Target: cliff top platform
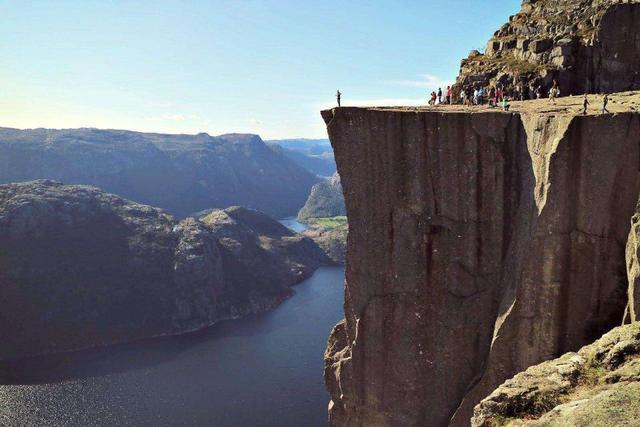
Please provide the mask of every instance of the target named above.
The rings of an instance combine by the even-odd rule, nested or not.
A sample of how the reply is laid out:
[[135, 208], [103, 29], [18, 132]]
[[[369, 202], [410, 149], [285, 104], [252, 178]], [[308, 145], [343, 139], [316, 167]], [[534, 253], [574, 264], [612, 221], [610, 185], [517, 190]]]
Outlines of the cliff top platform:
[[[569, 96], [557, 98], [555, 105], [547, 98], [537, 100], [517, 101], [510, 101], [510, 108], [508, 112], [503, 111], [501, 107], [490, 107], [486, 104], [479, 106], [466, 106], [458, 104], [450, 105], [424, 106], [382, 106], [360, 107], [340, 107], [344, 109], [360, 109], [386, 111], [425, 112], [429, 111], [447, 113], [474, 113], [493, 112], [516, 113], [533, 113], [543, 115], [568, 115], [573, 116], [582, 115], [584, 94], [577, 96]], [[609, 95], [609, 102], [606, 109], [612, 114], [625, 113], [640, 113], [640, 91], [628, 91]], [[587, 115], [592, 116], [601, 114], [603, 95], [588, 95], [589, 105]], [[325, 111], [330, 112], [334, 109]]]

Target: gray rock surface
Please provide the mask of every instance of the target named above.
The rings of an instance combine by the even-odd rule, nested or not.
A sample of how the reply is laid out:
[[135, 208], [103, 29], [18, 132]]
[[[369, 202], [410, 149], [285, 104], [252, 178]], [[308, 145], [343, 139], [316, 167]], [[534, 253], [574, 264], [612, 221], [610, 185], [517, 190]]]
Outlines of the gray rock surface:
[[595, 342], [574, 353], [567, 353], [559, 358], [533, 366], [505, 382], [475, 407], [472, 422], [472, 427], [517, 426], [592, 426], [606, 427], [637, 426], [640, 418], [640, 322], [614, 329]]
[[195, 330], [223, 320], [271, 309], [292, 294], [291, 286], [306, 278], [321, 264], [329, 262], [319, 247], [309, 239], [296, 235], [266, 215], [255, 211], [236, 207], [213, 212], [201, 220], [188, 218], [180, 222], [159, 209], [135, 203], [89, 186], [65, 185], [55, 182], [42, 180], [0, 186], [0, 352], [0, 359], [20, 357], [78, 349]]
[[457, 84], [464, 87], [475, 86], [503, 85], [508, 93], [517, 88], [521, 90], [541, 85], [546, 94], [554, 79], [560, 84], [561, 94], [597, 93], [635, 90], [640, 88], [640, 2], [625, 0], [524, 0], [520, 11], [509, 19], [488, 42], [484, 54], [474, 51], [462, 62]]
[[[506, 379], [530, 366], [580, 348], [621, 322], [626, 302], [625, 245], [640, 186], [638, 135], [640, 131], [640, 115], [631, 112], [600, 116], [580, 114], [573, 106], [553, 110], [546, 101], [515, 104], [511, 113], [453, 108], [339, 108], [323, 112], [344, 188], [349, 225], [346, 269], [345, 320], [332, 331], [325, 356], [325, 380], [331, 395], [330, 418], [332, 425], [469, 425], [474, 406]], [[628, 96], [612, 97], [621, 102]]]
[[190, 135], [176, 135], [134, 132], [117, 130], [77, 129], [60, 130], [46, 129], [23, 130], [0, 128], [0, 184], [38, 179], [53, 179], [69, 184], [87, 184], [138, 202], [162, 208], [179, 217], [185, 217], [201, 210], [239, 205], [260, 210], [277, 218], [295, 215], [304, 204], [311, 188], [319, 179], [294, 163], [282, 154], [271, 149], [256, 135], [231, 134], [213, 137], [206, 134]]

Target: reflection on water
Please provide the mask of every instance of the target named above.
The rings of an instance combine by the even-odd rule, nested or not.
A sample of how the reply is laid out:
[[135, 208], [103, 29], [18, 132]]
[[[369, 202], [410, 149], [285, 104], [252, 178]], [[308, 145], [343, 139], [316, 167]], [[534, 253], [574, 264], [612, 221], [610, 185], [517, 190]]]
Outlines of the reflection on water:
[[297, 294], [270, 313], [240, 320], [225, 322], [194, 334], [164, 338], [94, 350], [44, 357], [1, 365], [0, 370], [4, 385], [0, 385], [0, 425], [126, 425], [309, 426], [326, 426], [326, 409], [328, 398], [322, 381], [322, 358], [328, 335], [332, 327], [342, 316], [344, 270], [340, 267], [320, 268], [310, 279], [295, 287]]
[[298, 220], [294, 217], [289, 217], [278, 221], [281, 223], [291, 230], [297, 233], [300, 233], [310, 228], [306, 225], [297, 221]]

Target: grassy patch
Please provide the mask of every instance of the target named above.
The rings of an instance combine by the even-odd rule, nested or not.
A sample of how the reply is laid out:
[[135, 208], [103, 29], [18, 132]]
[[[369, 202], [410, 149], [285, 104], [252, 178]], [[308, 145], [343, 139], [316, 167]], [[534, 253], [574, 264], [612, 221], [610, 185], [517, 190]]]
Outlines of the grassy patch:
[[317, 218], [309, 219], [309, 223], [314, 226], [322, 227], [327, 228], [335, 228], [343, 226], [347, 224], [347, 216], [335, 216], [337, 217]]

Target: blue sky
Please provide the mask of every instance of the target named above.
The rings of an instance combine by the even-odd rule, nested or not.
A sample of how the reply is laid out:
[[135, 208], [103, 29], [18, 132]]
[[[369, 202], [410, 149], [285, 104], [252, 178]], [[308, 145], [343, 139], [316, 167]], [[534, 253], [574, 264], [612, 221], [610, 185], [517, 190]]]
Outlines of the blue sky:
[[337, 87], [343, 92], [344, 105], [404, 104], [420, 102], [431, 87], [455, 79], [461, 58], [473, 48], [483, 47], [489, 36], [519, 8], [520, 0], [334, 1], [330, 0], [212, 1], [90, 1], [11, 1], [0, 1], [0, 126], [69, 128], [82, 126], [180, 133], [210, 133], [245, 132], [258, 133], [266, 139], [294, 137], [324, 138], [326, 134], [318, 110], [332, 105]]

